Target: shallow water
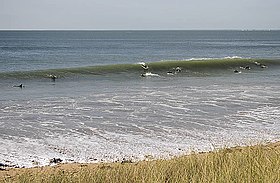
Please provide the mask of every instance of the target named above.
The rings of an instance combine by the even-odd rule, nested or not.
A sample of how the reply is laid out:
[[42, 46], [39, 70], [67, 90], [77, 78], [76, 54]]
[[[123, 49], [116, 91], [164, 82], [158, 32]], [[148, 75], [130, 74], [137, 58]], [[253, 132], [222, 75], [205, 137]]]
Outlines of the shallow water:
[[38, 82], [31, 83], [24, 88], [9, 88], [5, 96], [1, 98], [0, 112], [2, 147], [0, 158], [21, 165], [32, 165], [31, 161], [34, 160], [46, 165], [51, 157], [59, 157], [67, 161], [77, 161], [81, 162], [96, 161], [112, 161], [123, 158], [142, 159], [147, 155], [155, 157], [164, 157], [184, 153], [193, 150], [210, 150], [218, 147], [253, 143], [262, 141], [279, 139], [280, 134], [279, 81], [280, 76], [278, 70], [267, 72], [232, 74], [228, 76], [204, 77], [163, 77], [137, 78], [127, 80], [109, 79], [73, 81], [62, 81], [42, 83]]

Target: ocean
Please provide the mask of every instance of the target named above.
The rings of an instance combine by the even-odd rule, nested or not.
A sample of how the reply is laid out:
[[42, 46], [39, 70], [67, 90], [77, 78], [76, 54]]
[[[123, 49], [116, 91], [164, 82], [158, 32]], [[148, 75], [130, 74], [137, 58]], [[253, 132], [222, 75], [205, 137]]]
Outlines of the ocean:
[[27, 167], [49, 165], [52, 158], [59, 158], [64, 162], [112, 162], [126, 160], [138, 161], [147, 159], [168, 158], [189, 153], [194, 151], [199, 152], [240, 145], [249, 145], [280, 140], [280, 31], [0, 31], [0, 163], [10, 166]]

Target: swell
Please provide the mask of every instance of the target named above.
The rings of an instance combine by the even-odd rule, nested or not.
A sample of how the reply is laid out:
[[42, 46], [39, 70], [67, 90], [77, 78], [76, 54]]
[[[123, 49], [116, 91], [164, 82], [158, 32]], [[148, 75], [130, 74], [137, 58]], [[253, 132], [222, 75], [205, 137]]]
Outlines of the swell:
[[214, 73], [223, 73], [243, 68], [247, 66], [255, 70], [261, 70], [260, 65], [264, 65], [268, 67], [265, 68], [276, 68], [280, 66], [280, 59], [260, 59], [238, 58], [225, 58], [221, 59], [200, 59], [196, 60], [174, 61], [165, 61], [145, 63], [149, 66], [147, 70], [143, 70], [141, 63], [133, 64], [121, 64], [98, 66], [93, 66], [70, 68], [55, 69], [41, 70], [29, 71], [7, 72], [0, 73], [0, 79], [41, 79], [51, 77], [49, 76], [54, 75], [60, 78], [71, 78], [75, 77], [92, 76], [106, 75], [107, 76], [113, 74], [140, 74], [144, 72], [150, 72], [160, 74], [172, 73], [178, 66], [183, 73], [190, 75], [197, 73], [203, 73], [208, 76]]

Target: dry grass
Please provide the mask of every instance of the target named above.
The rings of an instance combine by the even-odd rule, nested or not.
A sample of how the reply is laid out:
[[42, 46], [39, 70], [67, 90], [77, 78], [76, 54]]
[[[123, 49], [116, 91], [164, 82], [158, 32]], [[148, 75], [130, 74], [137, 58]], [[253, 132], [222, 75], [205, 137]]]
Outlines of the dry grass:
[[33, 182], [47, 183], [51, 182], [60, 183], [69, 183], [73, 182], [86, 183], [92, 182], [109, 183], [134, 183], [141, 182], [145, 183], [178, 182], [226, 182], [272, 182], [280, 182], [280, 143], [274, 143], [266, 146], [262, 145], [224, 149], [213, 152], [196, 154], [180, 157], [169, 160], [144, 161], [136, 163], [128, 163], [90, 164], [62, 164], [55, 167], [46, 167], [27, 169], [14, 169], [7, 171], [3, 171], [0, 175], [0, 180], [4, 182], [22, 182], [26, 183]]

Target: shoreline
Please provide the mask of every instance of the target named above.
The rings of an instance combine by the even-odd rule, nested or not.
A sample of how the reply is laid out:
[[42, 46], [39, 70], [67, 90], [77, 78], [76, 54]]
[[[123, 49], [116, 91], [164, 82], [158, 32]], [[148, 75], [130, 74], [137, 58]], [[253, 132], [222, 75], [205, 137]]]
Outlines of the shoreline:
[[95, 163], [60, 163], [58, 160], [57, 163], [50, 166], [35, 167], [29, 168], [13, 168], [0, 166], [0, 182], [3, 181], [12, 182], [19, 179], [19, 177], [27, 175], [45, 176], [48, 175], [57, 175], [64, 171], [67, 174], [78, 174], [84, 171], [97, 171], [105, 169], [110, 169], [115, 167], [124, 166], [137, 166], [141, 165], [146, 166], [159, 162], [164, 162], [169, 164], [169, 162], [177, 161], [181, 159], [191, 158], [194, 156], [199, 159], [203, 159], [206, 156], [210, 156], [215, 153], [219, 154], [221, 152], [227, 154], [231, 154], [241, 152], [245, 152], [249, 149], [260, 149], [268, 152], [272, 150], [274, 151], [280, 152], [280, 141], [274, 141], [255, 145], [241, 146], [232, 147], [228, 148], [227, 147], [223, 148], [215, 149], [214, 151], [204, 152], [196, 152], [186, 155], [182, 155], [173, 157], [169, 159], [154, 159], [148, 160], [148, 159], [140, 161], [134, 162], [129, 159], [123, 159], [122, 161], [110, 163], [105, 163], [101, 162]]

